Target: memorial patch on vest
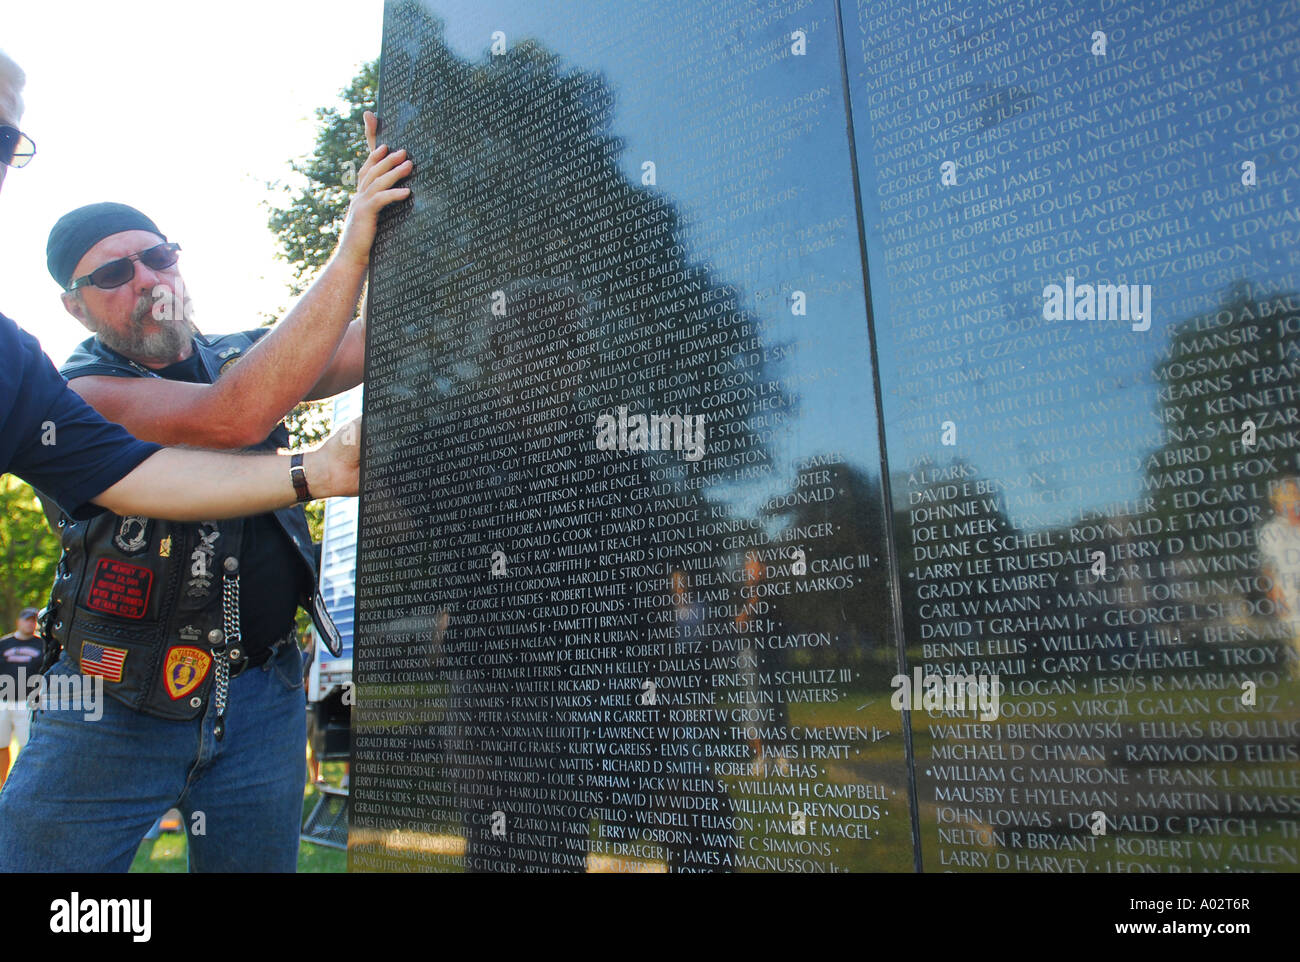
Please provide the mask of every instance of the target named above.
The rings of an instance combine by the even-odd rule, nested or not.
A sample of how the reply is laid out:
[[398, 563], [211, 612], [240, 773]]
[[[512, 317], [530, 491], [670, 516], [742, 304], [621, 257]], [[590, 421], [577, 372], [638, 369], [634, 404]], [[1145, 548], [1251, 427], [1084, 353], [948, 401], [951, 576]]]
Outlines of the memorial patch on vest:
[[107, 681], [121, 683], [124, 663], [128, 653], [126, 650], [87, 641], [83, 641], [80, 657], [81, 671], [87, 675], [96, 675], [102, 677]]
[[189, 694], [203, 682], [212, 664], [212, 659], [209, 653], [197, 647], [183, 646], [174, 646], [167, 652], [164, 665], [164, 679], [168, 695], [173, 700], [177, 700]]
[[151, 523], [151, 519], [137, 516], [128, 516], [120, 519], [118, 530], [113, 539], [114, 546], [124, 554], [138, 554], [148, 546]]
[[149, 569], [108, 558], [99, 559], [90, 584], [85, 605], [92, 610], [124, 618], [141, 619], [146, 613], [153, 575]]

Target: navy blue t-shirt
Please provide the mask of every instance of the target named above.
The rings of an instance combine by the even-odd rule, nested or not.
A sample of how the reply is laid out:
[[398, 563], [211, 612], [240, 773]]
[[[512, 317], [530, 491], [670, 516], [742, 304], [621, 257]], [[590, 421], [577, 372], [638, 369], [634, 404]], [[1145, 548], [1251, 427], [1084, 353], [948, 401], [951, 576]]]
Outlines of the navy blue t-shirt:
[[[43, 643], [40, 637], [34, 636], [28, 639], [20, 639], [15, 632], [0, 638], [0, 675], [6, 675], [13, 679], [15, 683], [19, 681], [19, 670], [23, 669], [26, 675], [34, 674], [39, 667], [43, 654]], [[18, 694], [19, 700], [27, 696], [25, 687]]]
[[13, 473], [55, 500], [74, 519], [88, 518], [102, 510], [90, 500], [118, 482], [161, 447], [134, 439], [124, 428], [103, 418], [67, 386], [34, 337], [0, 313], [0, 473]]

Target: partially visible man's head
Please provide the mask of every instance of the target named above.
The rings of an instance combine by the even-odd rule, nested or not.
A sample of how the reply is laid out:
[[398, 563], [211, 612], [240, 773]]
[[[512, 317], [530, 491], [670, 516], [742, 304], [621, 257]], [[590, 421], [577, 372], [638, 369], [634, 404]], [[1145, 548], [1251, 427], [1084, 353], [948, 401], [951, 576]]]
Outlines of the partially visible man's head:
[[21, 635], [34, 635], [36, 628], [37, 611], [33, 608], [25, 608], [20, 613], [16, 623], [17, 633]]
[[[23, 109], [21, 94], [25, 84], [25, 76], [19, 65], [0, 50], [0, 123], [17, 127], [21, 120]], [[3, 184], [7, 168], [4, 164], [0, 164], [0, 187]]]
[[[90, 282], [62, 295], [64, 307], [105, 345], [138, 362], [162, 367], [186, 356], [196, 330], [190, 320], [192, 308], [177, 266], [155, 269], [138, 259], [132, 261], [129, 281], [107, 289]], [[63, 216], [52, 228], [47, 245], [47, 266], [53, 278], [64, 288], [111, 262], [134, 255], [164, 243], [166, 238], [151, 219], [136, 209], [123, 204], [102, 203], [83, 206]]]

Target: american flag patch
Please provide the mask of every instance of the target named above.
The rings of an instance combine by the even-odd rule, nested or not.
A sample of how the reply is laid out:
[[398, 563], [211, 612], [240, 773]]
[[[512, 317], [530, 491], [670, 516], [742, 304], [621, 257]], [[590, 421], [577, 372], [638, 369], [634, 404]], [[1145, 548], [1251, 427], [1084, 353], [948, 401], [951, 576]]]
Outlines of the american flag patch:
[[111, 682], [120, 683], [122, 679], [122, 669], [128, 652], [123, 649], [83, 641], [80, 660], [83, 674], [100, 676]]

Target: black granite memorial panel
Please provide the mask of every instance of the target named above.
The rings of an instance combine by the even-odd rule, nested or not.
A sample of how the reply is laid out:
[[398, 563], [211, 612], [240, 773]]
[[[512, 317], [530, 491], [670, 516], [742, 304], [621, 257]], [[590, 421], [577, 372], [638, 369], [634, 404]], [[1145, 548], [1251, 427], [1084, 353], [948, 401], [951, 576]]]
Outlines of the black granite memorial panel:
[[924, 869], [1090, 871], [1291, 870], [1299, 865], [1300, 716], [1297, 671], [1300, 556], [1300, 406], [1300, 167], [1300, 20], [1270, 2], [843, 2], [876, 341], [878, 347], [908, 670], [926, 675], [998, 675], [1000, 710], [987, 721], [939, 705], [911, 716]]
[[876, 412], [835, 6], [827, 3], [389, 3], [386, 13], [380, 104], [386, 142], [408, 145], [419, 159], [412, 201], [386, 222], [376, 245], [370, 294], [365, 469], [360, 525], [350, 864], [355, 869], [911, 870], [915, 861], [902, 718], [889, 704], [899, 658], [892, 622]]
[[1101, 871], [1296, 870], [1300, 856], [1300, 461], [1300, 214], [1300, 22], [1267, 2], [811, 2], [398, 2], [387, 6], [380, 103], [386, 141], [411, 147], [419, 161], [412, 200], [385, 218], [375, 249], [370, 293], [365, 466], [359, 544], [351, 868], [450, 870]]

